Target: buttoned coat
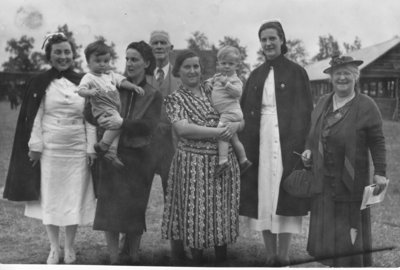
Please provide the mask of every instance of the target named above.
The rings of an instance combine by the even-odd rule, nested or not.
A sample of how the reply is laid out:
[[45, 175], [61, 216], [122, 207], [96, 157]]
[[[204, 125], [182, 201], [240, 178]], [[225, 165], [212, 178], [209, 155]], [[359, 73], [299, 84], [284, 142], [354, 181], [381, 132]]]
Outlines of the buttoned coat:
[[[281, 55], [271, 61], [267, 61], [253, 71], [250, 75], [244, 89], [241, 102], [245, 123], [244, 129], [239, 133], [240, 139], [245, 148], [248, 159], [253, 162], [253, 166], [242, 176], [241, 183], [241, 195], [240, 214], [246, 216], [257, 218], [258, 212], [258, 167], [263, 164], [259, 164], [260, 132], [261, 108], [264, 85], [271, 66], [274, 68], [274, 72], [275, 90], [277, 109], [281, 151], [282, 155], [283, 171], [282, 180], [290, 174], [299, 158], [297, 155], [293, 154], [294, 151], [301, 153], [304, 149], [305, 139], [309, 129], [311, 112], [313, 108], [312, 99], [309, 86], [309, 80], [306, 72], [302, 67]], [[276, 214], [287, 216], [299, 216], [306, 215], [309, 209], [309, 202], [289, 195], [280, 185], [278, 203]]]
[[124, 90], [120, 89], [121, 105], [121, 114], [123, 121], [118, 149], [118, 155], [125, 166], [120, 169], [115, 168], [107, 160], [103, 159], [98, 160], [94, 169], [94, 176], [97, 182], [96, 187], [98, 201], [93, 228], [97, 230], [110, 231], [141, 234], [146, 228], [145, 216], [154, 174], [153, 155], [152, 146], [154, 138], [154, 133], [160, 118], [160, 112], [162, 101], [161, 94], [144, 80], [140, 85], [145, 91], [144, 95], [140, 96], [131, 91]]

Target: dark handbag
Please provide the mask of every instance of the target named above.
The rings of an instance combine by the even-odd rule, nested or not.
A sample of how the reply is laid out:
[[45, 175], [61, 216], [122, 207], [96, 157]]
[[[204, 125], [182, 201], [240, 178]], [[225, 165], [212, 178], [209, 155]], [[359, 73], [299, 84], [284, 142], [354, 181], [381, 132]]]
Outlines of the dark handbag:
[[283, 180], [283, 189], [291, 195], [295, 197], [302, 198], [311, 198], [314, 194], [310, 191], [312, 190], [313, 176], [314, 178], [312, 171], [307, 169], [300, 169], [296, 170], [293, 170], [292, 173]]
[[298, 166], [300, 159], [296, 164], [294, 168], [290, 174], [284, 179], [282, 185], [283, 189], [291, 195], [295, 197], [302, 198], [310, 198], [315, 195], [312, 191], [312, 186], [314, 182], [314, 177], [313, 173], [310, 169], [304, 168], [300, 169], [296, 169]]

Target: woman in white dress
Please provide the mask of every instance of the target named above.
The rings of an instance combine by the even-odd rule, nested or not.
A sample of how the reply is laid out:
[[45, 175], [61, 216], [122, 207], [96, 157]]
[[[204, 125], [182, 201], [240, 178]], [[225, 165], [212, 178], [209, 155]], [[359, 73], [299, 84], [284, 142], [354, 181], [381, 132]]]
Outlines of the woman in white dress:
[[[85, 224], [93, 222], [95, 209], [95, 199], [90, 170], [90, 166], [95, 158], [94, 144], [96, 139], [95, 128], [85, 121], [83, 115], [85, 100], [76, 93], [81, 76], [72, 70], [75, 51], [71, 42], [61, 32], [48, 37], [45, 47], [46, 56], [53, 68], [32, 79], [26, 92], [19, 117], [15, 139], [13, 152], [24, 148], [25, 155], [21, 156], [21, 160], [15, 159], [18, 155], [14, 152], [10, 164], [9, 176], [6, 183], [11, 187], [5, 189], [5, 197], [13, 200], [13, 190], [12, 183], [28, 175], [18, 174], [17, 170], [19, 165], [25, 166], [25, 156], [29, 156], [30, 166], [37, 170], [33, 175], [40, 176], [40, 189], [36, 197], [25, 198], [27, 201], [25, 211], [26, 216], [42, 220], [47, 232], [50, 243], [50, 253], [47, 260], [47, 264], [55, 264], [60, 261], [59, 227], [65, 225], [64, 262], [68, 264], [76, 261], [76, 256], [73, 244], [78, 224]], [[26, 142], [20, 138], [25, 137], [29, 140], [26, 148]], [[15, 144], [23, 143], [19, 146]]]
[[242, 177], [240, 214], [245, 216], [245, 221], [251, 229], [262, 232], [267, 253], [267, 266], [289, 265], [289, 250], [291, 233], [301, 233], [302, 216], [307, 215], [308, 209], [308, 202], [291, 196], [281, 188], [280, 183], [292, 170], [299, 158], [293, 154], [294, 150], [301, 153], [304, 148], [305, 138], [309, 128], [310, 116], [313, 107], [308, 77], [304, 69], [300, 66], [284, 57], [287, 51], [285, 35], [281, 24], [277, 21], [270, 21], [263, 24], [259, 30], [259, 38], [266, 62], [252, 72], [245, 86], [241, 102], [245, 123], [245, 127], [240, 134], [240, 138], [248, 155], [248, 159], [256, 162]]

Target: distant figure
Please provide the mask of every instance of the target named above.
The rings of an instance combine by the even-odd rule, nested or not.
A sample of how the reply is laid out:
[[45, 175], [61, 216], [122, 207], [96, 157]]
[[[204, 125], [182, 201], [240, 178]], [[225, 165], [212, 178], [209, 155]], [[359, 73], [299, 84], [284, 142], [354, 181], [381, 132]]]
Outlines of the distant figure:
[[7, 95], [8, 95], [8, 99], [10, 103], [10, 107], [12, 110], [17, 108], [19, 104], [18, 96], [16, 90], [17, 89], [13, 86], [16, 84], [12, 84], [12, 87], [8, 88]]

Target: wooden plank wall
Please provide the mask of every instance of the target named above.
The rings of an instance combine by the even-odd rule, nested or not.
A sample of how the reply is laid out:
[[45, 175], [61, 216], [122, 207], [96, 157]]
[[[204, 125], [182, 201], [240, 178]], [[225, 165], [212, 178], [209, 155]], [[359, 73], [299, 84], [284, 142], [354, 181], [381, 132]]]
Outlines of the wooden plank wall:
[[373, 78], [371, 77], [378, 78], [391, 77], [400, 78], [400, 44], [399, 44], [380, 57], [368, 66], [364, 68], [361, 72], [361, 77], [367, 78]]

